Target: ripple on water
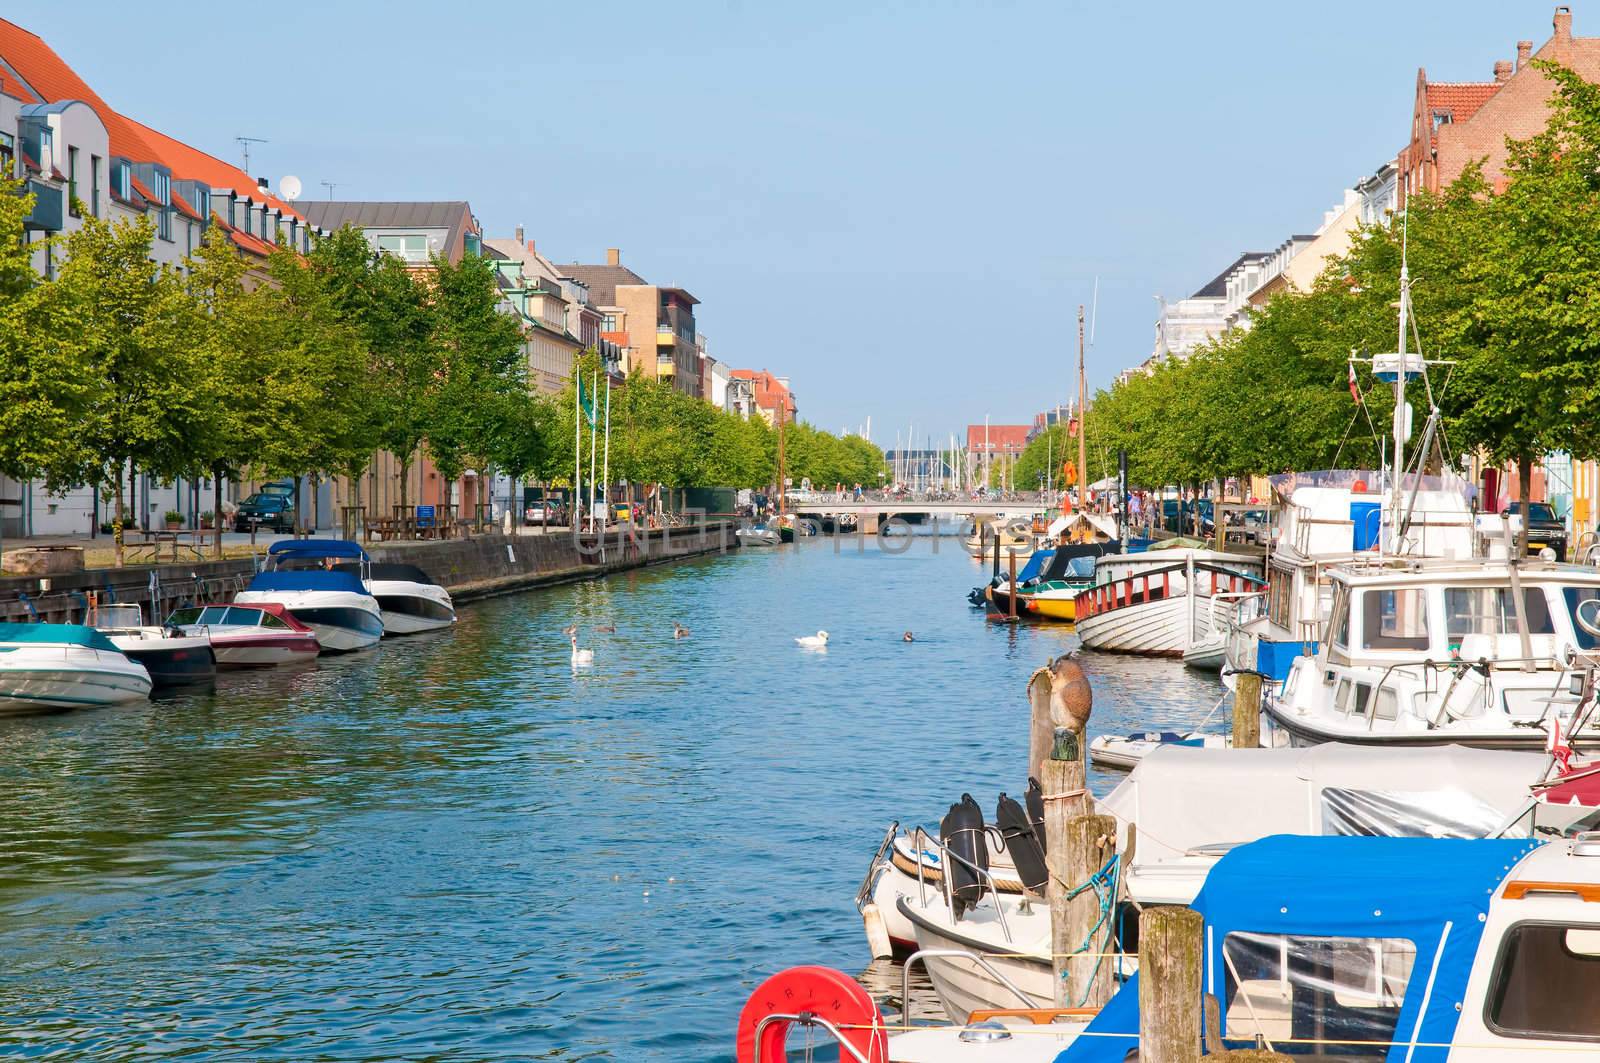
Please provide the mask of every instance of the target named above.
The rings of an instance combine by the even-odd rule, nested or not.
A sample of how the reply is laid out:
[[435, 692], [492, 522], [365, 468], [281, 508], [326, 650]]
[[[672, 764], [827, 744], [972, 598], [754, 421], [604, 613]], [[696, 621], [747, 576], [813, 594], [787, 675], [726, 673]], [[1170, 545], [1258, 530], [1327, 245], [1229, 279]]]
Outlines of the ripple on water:
[[[860, 971], [868, 957], [851, 898], [888, 820], [933, 821], [965, 789], [985, 804], [1023, 784], [1029, 673], [1076, 642], [1063, 628], [989, 625], [961, 597], [983, 574], [947, 540], [935, 556], [925, 541], [901, 556], [831, 552], [827, 541], [572, 585], [467, 607], [456, 629], [297, 669], [224, 675], [214, 689], [123, 709], [0, 723], [0, 941], [8, 971], [0, 983], [0, 1054], [95, 1059], [728, 1059], [739, 1006], [760, 978], [790, 963], [820, 962]], [[1219, 697], [1218, 683], [1170, 663], [1085, 653], [1097, 696], [1092, 731], [1192, 726]], [[575, 675], [560, 628], [576, 620], [597, 664]], [[862, 976], [875, 993], [899, 995], [898, 967], [876, 962]], [[833, 636], [825, 654], [801, 652], [792, 639], [823, 628]], [[928, 1003], [920, 974], [912, 997]]]

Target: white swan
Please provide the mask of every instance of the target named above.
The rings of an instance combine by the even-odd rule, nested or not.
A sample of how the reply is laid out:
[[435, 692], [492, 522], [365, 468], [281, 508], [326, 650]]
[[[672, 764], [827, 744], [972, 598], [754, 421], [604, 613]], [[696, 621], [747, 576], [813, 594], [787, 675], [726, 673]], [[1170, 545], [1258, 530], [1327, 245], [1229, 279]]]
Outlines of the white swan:
[[796, 637], [795, 641], [800, 647], [808, 649], [821, 649], [826, 647], [829, 637], [828, 633], [820, 629], [815, 636]]
[[577, 639], [575, 634], [570, 636], [572, 649], [571, 656], [571, 663], [574, 668], [591, 666], [594, 661], [594, 651], [590, 649], [580, 649], [577, 645]]

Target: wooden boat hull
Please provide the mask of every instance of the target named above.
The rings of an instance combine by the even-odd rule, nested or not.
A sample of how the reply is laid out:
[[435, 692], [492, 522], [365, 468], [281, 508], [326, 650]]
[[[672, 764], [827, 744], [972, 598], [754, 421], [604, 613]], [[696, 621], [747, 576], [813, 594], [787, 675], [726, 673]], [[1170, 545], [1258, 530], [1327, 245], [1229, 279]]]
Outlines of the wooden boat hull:
[[1037, 595], [1021, 594], [1019, 598], [1022, 613], [1031, 618], [1073, 622], [1076, 618], [1076, 596], [1043, 594]]
[[1179, 596], [1155, 601], [1138, 603], [1093, 614], [1076, 620], [1077, 631], [1084, 647], [1099, 650], [1147, 655], [1180, 657], [1193, 637], [1188, 596]]

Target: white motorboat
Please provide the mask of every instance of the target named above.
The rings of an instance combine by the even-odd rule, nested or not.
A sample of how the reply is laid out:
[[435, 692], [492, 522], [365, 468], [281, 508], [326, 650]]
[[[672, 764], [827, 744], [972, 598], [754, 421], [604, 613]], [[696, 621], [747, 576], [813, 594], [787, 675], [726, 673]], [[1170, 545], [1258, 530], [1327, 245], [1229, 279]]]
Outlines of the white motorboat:
[[84, 625], [68, 624], [0, 623], [0, 716], [58, 712], [83, 707], [107, 705], [146, 699], [153, 685], [146, 667], [128, 658], [104, 634]]
[[[349, 652], [374, 646], [383, 636], [384, 626], [380, 608], [365, 579], [370, 560], [359, 544], [343, 540], [308, 539], [278, 541], [269, 550], [265, 566], [234, 599], [240, 604], [277, 603], [315, 632], [323, 653]], [[355, 571], [339, 570], [340, 563], [353, 563]]]
[[1567, 733], [1578, 701], [1570, 692], [1574, 658], [1600, 648], [1600, 569], [1543, 562], [1490, 559], [1456, 561], [1392, 559], [1334, 567], [1328, 574], [1333, 596], [1326, 636], [1313, 655], [1295, 657], [1283, 686], [1265, 692], [1263, 740], [1296, 745], [1335, 741], [1372, 745], [1422, 745], [1454, 743], [1500, 748], [1540, 749], [1553, 722]]
[[1403, 529], [1396, 539], [1394, 515], [1395, 493], [1384, 488], [1385, 474], [1368, 470], [1328, 470], [1308, 473], [1289, 473], [1269, 478], [1280, 503], [1267, 572], [1270, 589], [1263, 609], [1251, 611], [1241, 607], [1240, 614], [1224, 624], [1227, 666], [1232, 670], [1260, 671], [1273, 682], [1282, 683], [1295, 656], [1314, 653], [1333, 600], [1329, 570], [1342, 564], [1379, 559], [1386, 550], [1410, 558], [1467, 559], [1480, 552], [1463, 480], [1457, 478], [1407, 475], [1401, 487]]
[[1091, 761], [1097, 767], [1124, 770], [1130, 770], [1156, 749], [1172, 746], [1223, 749], [1231, 747], [1231, 735], [1197, 731], [1151, 731], [1120, 735], [1102, 734], [1090, 740], [1087, 750]]
[[217, 603], [176, 610], [166, 622], [187, 635], [205, 637], [210, 642], [219, 669], [266, 667], [311, 660], [321, 652], [315, 632], [297, 620], [279, 603], [261, 603], [250, 605]]
[[[411, 634], [442, 629], [456, 623], [457, 617], [450, 594], [417, 566], [384, 562], [373, 562], [370, 566], [367, 586], [378, 603], [385, 636]], [[340, 570], [359, 573], [359, 562], [343, 562], [338, 566]]]
[[[1600, 1042], [1600, 1012], [1593, 1007], [1594, 973], [1600, 966], [1600, 935], [1592, 909], [1600, 893], [1600, 833], [1555, 840], [1272, 836], [1233, 848], [1215, 862], [1192, 906], [1198, 913], [1200, 993], [1218, 1001], [1219, 1042], [1205, 1045], [1208, 1052], [1247, 1047], [1317, 1049], [1317, 1042], [1338, 1047], [1334, 1058], [1370, 1060], [1450, 1060], [1454, 1063], [1544, 1063], [1558, 1054], [1592, 1054]], [[896, 1063], [1123, 1063], [1140, 1047], [1140, 1001], [1149, 988], [1129, 982], [1086, 1023], [1082, 1013], [972, 1015], [953, 1026], [892, 1034], [871, 997], [847, 976], [823, 967], [803, 967], [781, 972], [760, 985], [740, 1012], [737, 1059], [779, 1058], [784, 1039], [796, 1024], [847, 1042], [851, 1058]], [[1199, 1007], [1191, 1019], [1198, 1040], [1203, 1025]]]
[[1097, 650], [1180, 657], [1209, 631], [1218, 628], [1240, 598], [1263, 591], [1263, 557], [1184, 546], [1177, 546], [1098, 558], [1095, 565], [1095, 585], [1079, 594], [1075, 602], [1075, 625], [1084, 647]]
[[177, 630], [143, 623], [142, 607], [137, 604], [95, 604], [89, 610], [88, 623], [109, 638], [113, 645], [127, 656], [145, 667], [154, 686], [158, 688], [213, 681], [216, 675], [217, 662], [209, 640], [203, 635], [189, 635]]
[[736, 528], [735, 535], [741, 546], [766, 547], [777, 546], [781, 544], [781, 532], [764, 524], [757, 524], [747, 527]]

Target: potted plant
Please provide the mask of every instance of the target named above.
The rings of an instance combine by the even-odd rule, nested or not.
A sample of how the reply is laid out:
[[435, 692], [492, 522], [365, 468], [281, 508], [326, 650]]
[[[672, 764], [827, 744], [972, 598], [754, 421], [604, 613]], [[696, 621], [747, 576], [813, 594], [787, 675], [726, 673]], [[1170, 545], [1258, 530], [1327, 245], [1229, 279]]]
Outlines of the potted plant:
[[176, 510], [167, 510], [164, 515], [166, 530], [173, 531], [180, 529], [183, 523], [183, 517], [182, 513]]
[[199, 524], [200, 528], [209, 530], [215, 526], [215, 520], [213, 511], [208, 510], [200, 513], [199, 518]]

